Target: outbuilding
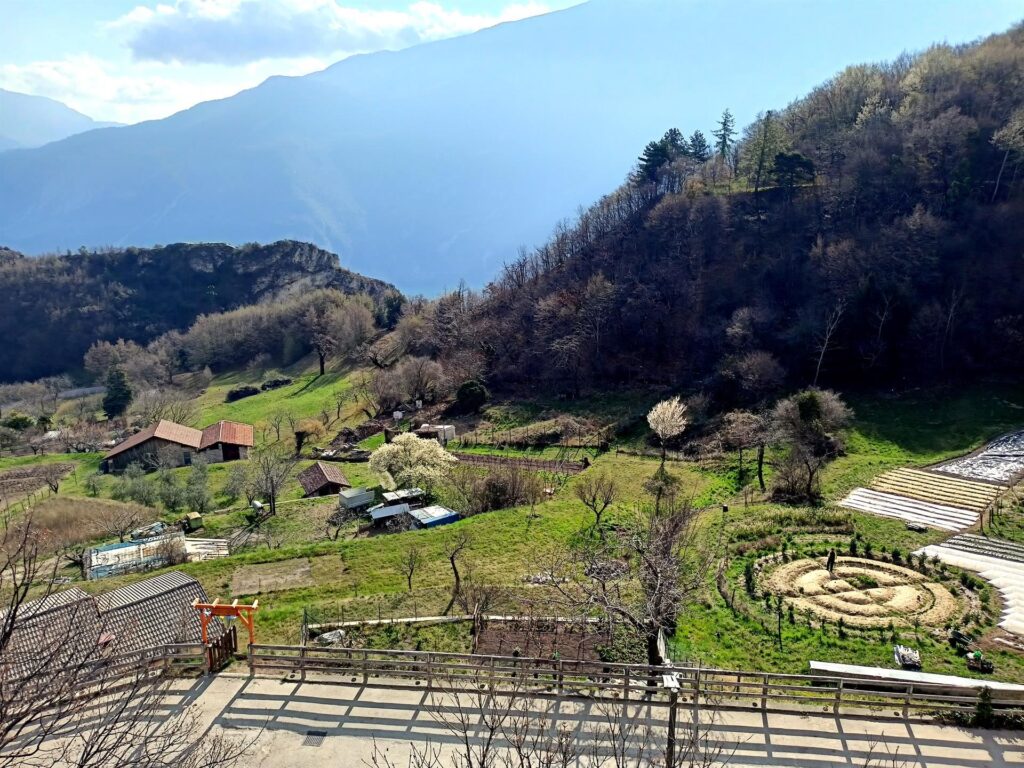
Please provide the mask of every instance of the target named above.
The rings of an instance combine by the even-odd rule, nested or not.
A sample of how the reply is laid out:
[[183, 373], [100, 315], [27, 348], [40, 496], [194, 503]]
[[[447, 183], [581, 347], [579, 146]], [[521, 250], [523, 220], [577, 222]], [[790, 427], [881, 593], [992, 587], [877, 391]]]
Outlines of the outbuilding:
[[410, 510], [408, 513], [414, 520], [417, 527], [426, 528], [431, 528], [455, 522], [460, 518], [459, 513], [439, 505], [432, 505], [426, 507]]
[[323, 462], [317, 461], [309, 467], [298, 474], [297, 479], [304, 491], [305, 497], [336, 495], [346, 488], [350, 489], [351, 485], [344, 474], [337, 465]]

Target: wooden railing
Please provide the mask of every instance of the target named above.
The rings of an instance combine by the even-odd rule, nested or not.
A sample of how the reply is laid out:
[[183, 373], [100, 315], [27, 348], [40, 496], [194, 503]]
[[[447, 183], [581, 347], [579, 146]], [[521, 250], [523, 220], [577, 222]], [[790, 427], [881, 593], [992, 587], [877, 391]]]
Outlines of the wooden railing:
[[[529, 695], [554, 694], [600, 700], [635, 701], [668, 706], [671, 696], [663, 687], [664, 675], [670, 675], [678, 682], [678, 701], [697, 706], [791, 711], [796, 710], [830, 711], [869, 710], [878, 717], [906, 717], [975, 710], [979, 692], [929, 684], [879, 680], [857, 680], [824, 676], [735, 671], [694, 667], [661, 667], [572, 660], [466, 655], [445, 653], [259, 645], [249, 648], [249, 662], [252, 673], [322, 675], [364, 685], [417, 686], [448, 691], [493, 691]], [[993, 708], [996, 713], [1024, 712], [1024, 692], [992, 690]]]

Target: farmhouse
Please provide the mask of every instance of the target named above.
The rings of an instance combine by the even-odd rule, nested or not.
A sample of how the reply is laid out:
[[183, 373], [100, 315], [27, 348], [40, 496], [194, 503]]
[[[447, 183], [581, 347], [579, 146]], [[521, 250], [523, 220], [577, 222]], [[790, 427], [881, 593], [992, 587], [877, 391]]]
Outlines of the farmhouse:
[[200, 430], [165, 420], [161, 420], [116, 445], [105, 457], [105, 467], [108, 472], [122, 471], [132, 463], [137, 463], [146, 468], [154, 468], [162, 462], [177, 467], [190, 465], [195, 455], [202, 455], [210, 464], [246, 458], [254, 443], [252, 426], [238, 422], [221, 421]]
[[304, 491], [305, 497], [336, 495], [340, 493], [343, 489], [352, 487], [346, 477], [336, 465], [318, 461], [297, 475], [297, 479]]

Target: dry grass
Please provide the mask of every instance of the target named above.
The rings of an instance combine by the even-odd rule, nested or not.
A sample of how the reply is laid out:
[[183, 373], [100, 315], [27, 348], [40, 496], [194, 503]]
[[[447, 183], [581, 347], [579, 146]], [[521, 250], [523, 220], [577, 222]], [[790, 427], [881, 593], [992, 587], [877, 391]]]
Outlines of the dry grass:
[[870, 628], [885, 627], [890, 624], [908, 626], [916, 621], [925, 626], [941, 626], [960, 614], [963, 608], [959, 600], [944, 586], [911, 569], [871, 560], [844, 557], [838, 559], [832, 574], [827, 570], [823, 559], [802, 559], [781, 565], [771, 570], [764, 582], [765, 589], [774, 594], [781, 595], [800, 612], [809, 612], [830, 622], [842, 620], [850, 627]]
[[155, 509], [109, 500], [66, 497], [53, 497], [40, 503], [33, 508], [33, 522], [47, 532], [57, 541], [63, 544], [91, 542], [111, 536], [109, 523], [113, 518], [124, 519], [126, 515], [137, 519], [139, 526], [156, 520], [159, 514]]

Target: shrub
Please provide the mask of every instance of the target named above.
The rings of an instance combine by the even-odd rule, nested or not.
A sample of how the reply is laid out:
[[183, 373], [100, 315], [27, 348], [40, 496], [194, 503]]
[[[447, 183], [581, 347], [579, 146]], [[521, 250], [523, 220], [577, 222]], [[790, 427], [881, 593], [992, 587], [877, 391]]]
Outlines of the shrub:
[[989, 728], [993, 726], [995, 719], [995, 714], [992, 699], [991, 689], [986, 686], [982, 688], [979, 693], [974, 714], [972, 718], [971, 725], [975, 727]]
[[752, 561], [748, 559], [745, 564], [744, 569], [744, 583], [746, 591], [750, 597], [754, 597], [756, 591], [754, 565]]
[[290, 385], [294, 381], [290, 378], [282, 378], [270, 379], [262, 383], [260, 387], [261, 391], [268, 391]]
[[479, 411], [486, 403], [490, 396], [486, 387], [479, 380], [468, 380], [460, 385], [456, 393], [456, 399], [455, 406], [457, 411], [463, 413], [474, 413]]
[[15, 411], [11, 411], [0, 423], [1, 426], [17, 431], [23, 431], [32, 427], [34, 422], [31, 416]]
[[260, 393], [260, 389], [254, 386], [247, 386], [249, 385], [235, 388], [228, 391], [225, 396], [225, 402], [229, 403], [237, 401], [241, 399], [253, 396]]

